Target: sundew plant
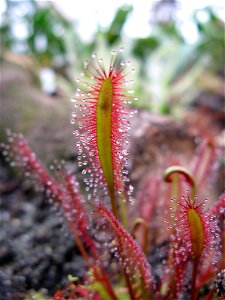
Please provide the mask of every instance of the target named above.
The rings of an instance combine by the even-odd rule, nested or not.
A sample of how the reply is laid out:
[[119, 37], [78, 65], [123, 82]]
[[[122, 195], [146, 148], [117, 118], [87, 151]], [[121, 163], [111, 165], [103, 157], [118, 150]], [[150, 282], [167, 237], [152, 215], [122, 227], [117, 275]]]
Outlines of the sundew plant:
[[[79, 183], [74, 174], [62, 169], [57, 179], [49, 173], [32, 151], [22, 135], [8, 131], [8, 143], [2, 145], [3, 153], [17, 166], [30, 173], [35, 182], [45, 191], [47, 198], [61, 205], [62, 210], [75, 241], [86, 264], [86, 276], [78, 279], [74, 273], [68, 285], [57, 291], [51, 300], [91, 299], [96, 300], [154, 300], [181, 299], [185, 300], [210, 299], [224, 299], [225, 261], [225, 194], [221, 195], [212, 207], [208, 207], [207, 200], [201, 198], [201, 190], [208, 177], [214, 174], [212, 166], [216, 158], [216, 145], [210, 140], [204, 140], [197, 151], [189, 171], [181, 163], [169, 166], [166, 170], [162, 170], [161, 181], [158, 175], [147, 176], [140, 193], [136, 197], [129, 179], [128, 168], [130, 119], [136, 112], [130, 104], [137, 99], [133, 94], [131, 76], [134, 71], [129, 61], [123, 60], [123, 49], [112, 51], [108, 68], [105, 63], [95, 52], [91, 61], [85, 61], [84, 68], [81, 78], [77, 79], [78, 87], [74, 96], [71, 100], [74, 107], [71, 120], [78, 154], [76, 163], [82, 168], [83, 182]], [[154, 212], [160, 201], [160, 219], [154, 226], [164, 237], [163, 245], [155, 245], [151, 240]], [[163, 184], [166, 188], [167, 192], [160, 192]], [[158, 257], [157, 263], [153, 257]]]

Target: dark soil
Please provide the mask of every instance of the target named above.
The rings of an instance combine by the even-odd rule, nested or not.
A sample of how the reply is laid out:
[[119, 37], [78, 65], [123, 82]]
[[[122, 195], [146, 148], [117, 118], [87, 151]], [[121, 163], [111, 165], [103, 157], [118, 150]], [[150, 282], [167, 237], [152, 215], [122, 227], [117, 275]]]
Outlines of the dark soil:
[[32, 289], [37, 291], [41, 289], [51, 296], [58, 288], [63, 287], [68, 281], [66, 276], [70, 275], [82, 277], [84, 273], [84, 268], [83, 261], [77, 249], [66, 223], [61, 214], [59, 208], [56, 208], [46, 200], [44, 196], [39, 193], [35, 193], [23, 179], [20, 181], [10, 173], [8, 169], [1, 161], [1, 183], [2, 199], [0, 205], [1, 216], [0, 231], [0, 299], [5, 300], [14, 300], [24, 299], [25, 292]]

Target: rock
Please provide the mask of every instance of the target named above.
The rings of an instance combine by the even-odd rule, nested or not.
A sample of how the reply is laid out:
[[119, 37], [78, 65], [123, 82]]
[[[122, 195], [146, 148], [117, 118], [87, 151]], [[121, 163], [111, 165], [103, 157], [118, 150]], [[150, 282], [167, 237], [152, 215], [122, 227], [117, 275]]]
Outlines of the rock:
[[143, 179], [149, 172], [153, 172], [168, 166], [168, 163], [176, 162], [180, 160], [184, 163], [184, 166], [190, 167], [190, 160], [192, 159], [196, 146], [195, 140], [196, 136], [188, 126], [184, 122], [175, 120], [168, 116], [159, 116], [143, 111], [139, 111], [137, 115], [133, 119], [131, 125], [132, 129], [130, 141], [130, 154], [132, 167], [131, 178], [135, 184]]
[[72, 109], [72, 105], [69, 100], [70, 98], [66, 96], [56, 96], [52, 97], [47, 95], [42, 92], [35, 81], [34, 75], [26, 69], [14, 64], [3, 61], [1, 73], [1, 106], [2, 126], [1, 139], [4, 139], [4, 129], [9, 128], [13, 131], [24, 134], [32, 148], [43, 162], [48, 163], [52, 162], [56, 158], [74, 156], [74, 145], [72, 131], [73, 130], [70, 124], [70, 120]]

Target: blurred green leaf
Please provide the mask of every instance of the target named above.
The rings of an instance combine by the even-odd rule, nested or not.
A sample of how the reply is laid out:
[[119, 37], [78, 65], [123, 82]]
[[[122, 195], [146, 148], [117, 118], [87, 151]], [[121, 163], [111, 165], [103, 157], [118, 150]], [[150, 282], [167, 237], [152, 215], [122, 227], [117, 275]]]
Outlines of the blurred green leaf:
[[134, 40], [134, 44], [133, 49], [132, 51], [135, 56], [143, 60], [160, 45], [160, 42], [157, 37], [153, 36], [145, 38], [143, 38]]
[[176, 23], [172, 22], [168, 22], [170, 23], [162, 23], [158, 24], [159, 32], [159, 36], [161, 36], [161, 38], [165, 39], [165, 38], [169, 39], [173, 38], [176, 39], [181, 42], [184, 42], [184, 40], [182, 36]]
[[126, 21], [129, 14], [132, 10], [133, 9], [132, 6], [127, 6], [119, 9], [116, 14], [114, 20], [113, 20], [109, 29], [106, 33], [106, 38], [109, 45], [111, 45], [118, 41], [120, 38], [122, 29]]

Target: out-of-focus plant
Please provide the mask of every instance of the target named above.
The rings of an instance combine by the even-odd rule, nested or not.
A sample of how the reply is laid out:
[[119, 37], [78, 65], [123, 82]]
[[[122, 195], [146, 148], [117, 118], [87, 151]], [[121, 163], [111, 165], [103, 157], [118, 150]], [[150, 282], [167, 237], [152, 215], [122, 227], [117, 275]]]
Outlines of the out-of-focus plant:
[[[192, 105], [194, 100], [202, 94], [207, 93], [212, 97], [222, 97], [224, 88], [222, 75], [224, 62], [224, 23], [214, 12], [212, 8], [208, 7], [198, 11], [194, 11], [192, 20], [198, 32], [198, 39], [192, 45], [186, 41], [185, 36], [181, 33], [179, 21], [175, 20], [180, 8], [175, 2], [159, 1], [151, 16], [149, 5], [149, 21], [151, 28], [150, 36], [133, 38], [127, 44], [127, 38], [124, 34], [123, 29], [133, 8], [129, 6], [121, 7], [116, 13], [108, 29], [99, 26], [92, 40], [85, 43], [76, 31], [76, 24], [68, 21], [55, 7], [53, 2], [41, 6], [37, 0], [24, 3], [20, 2], [6, 1], [7, 7], [5, 14], [2, 19], [0, 30], [1, 34], [2, 49], [19, 54], [16, 61], [24, 66], [28, 65], [21, 58], [22, 53], [27, 58], [29, 57], [34, 65], [32, 69], [36, 73], [37, 68], [48, 67], [54, 70], [59, 77], [57, 82], [67, 86], [68, 90], [72, 90], [72, 84], [74, 76], [73, 70], [81, 69], [81, 62], [78, 58], [81, 54], [83, 59], [90, 56], [94, 49], [98, 50], [104, 48], [107, 54], [108, 49], [119, 44], [126, 44], [127, 51], [133, 56], [138, 71], [135, 79], [137, 95], [141, 100], [133, 105], [155, 112], [170, 113], [179, 116], [184, 107]], [[19, 38], [12, 34], [16, 23], [26, 28], [26, 36]], [[27, 13], [19, 16], [15, 12], [19, 7]], [[12, 56], [7, 55], [2, 51], [4, 57], [12, 60]], [[205, 14], [206, 21], [201, 20], [201, 14]], [[162, 21], [162, 10], [167, 17]], [[222, 108], [218, 108], [220, 113]]]
[[48, 68], [58, 76], [57, 81], [67, 86], [71, 94], [72, 88], [71, 84], [73, 80], [71, 71], [76, 63], [78, 68], [77, 55], [81, 53], [89, 55], [91, 50], [93, 52], [94, 43], [84, 44], [76, 32], [76, 26], [65, 18], [57, 9], [53, 2], [49, 2], [41, 3], [37, 1], [22, 2], [6, 1], [6, 9], [2, 16], [0, 29], [1, 35], [1, 55], [3, 60], [18, 64], [32, 72], [35, 76], [39, 76], [39, 71], [44, 68]]
[[124, 25], [125, 25], [127, 18], [132, 10], [132, 6], [128, 6], [118, 9], [118, 10], [110, 26], [110, 27], [105, 33], [106, 40], [109, 45], [110, 46], [111, 46], [117, 42], [120, 41], [121, 37], [122, 30]]
[[[65, 19], [55, 10], [53, 6], [40, 6], [34, 1], [30, 1], [27, 5], [18, 2], [6, 1], [6, 10], [2, 18], [1, 30], [2, 32], [2, 47], [6, 50], [8, 49], [13, 52], [17, 53], [26, 53], [35, 56], [35, 59], [42, 65], [52, 66], [53, 57], [59, 56], [63, 59], [65, 59], [66, 50], [65, 43], [63, 36], [65, 29], [70, 27], [70, 23]], [[16, 32], [17, 28], [21, 30]]]
[[[213, 94], [216, 96], [222, 96], [224, 88], [223, 78], [222, 77], [224, 66], [224, 22], [216, 16], [212, 9], [208, 7], [200, 11], [194, 12], [193, 17], [193, 22], [198, 30], [198, 37], [197, 41], [191, 44], [186, 42], [179, 31], [179, 27], [173, 23], [166, 23], [155, 25], [152, 35], [152, 38], [148, 38], [136, 41], [135, 47], [133, 48], [134, 54], [139, 55], [145, 62], [145, 73], [148, 78], [146, 82], [150, 82], [148, 89], [151, 101], [145, 100], [145, 106], [158, 112], [167, 112], [176, 113], [181, 111], [182, 107], [192, 104], [193, 100], [197, 98], [201, 93], [205, 92]], [[207, 21], [202, 21], [200, 17], [200, 13], [204, 13], [207, 17]]]

